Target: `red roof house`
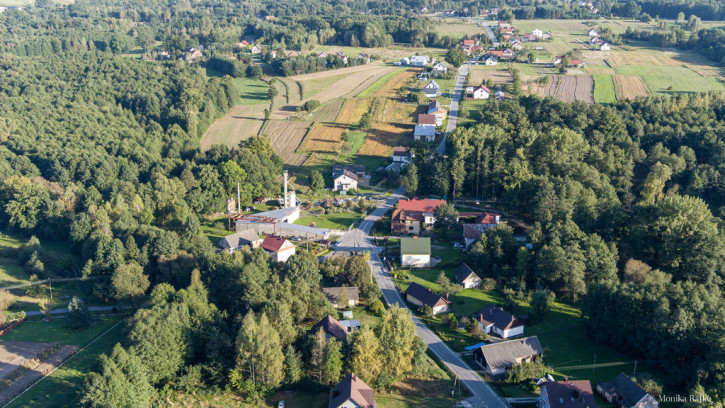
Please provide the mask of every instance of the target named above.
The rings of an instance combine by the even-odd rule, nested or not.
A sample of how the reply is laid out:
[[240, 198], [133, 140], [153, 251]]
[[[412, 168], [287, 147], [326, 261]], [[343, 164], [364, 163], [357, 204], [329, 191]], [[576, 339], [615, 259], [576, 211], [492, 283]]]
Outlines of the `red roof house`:
[[392, 232], [405, 232], [415, 234], [420, 233], [421, 229], [432, 226], [435, 221], [434, 212], [437, 207], [446, 202], [442, 200], [432, 199], [416, 199], [409, 200], [402, 200], [398, 202], [398, 207], [394, 212], [392, 218]]
[[281, 237], [273, 235], [269, 235], [262, 241], [261, 247], [269, 252], [275, 262], [285, 262], [287, 259], [295, 254], [295, 245], [289, 241]]

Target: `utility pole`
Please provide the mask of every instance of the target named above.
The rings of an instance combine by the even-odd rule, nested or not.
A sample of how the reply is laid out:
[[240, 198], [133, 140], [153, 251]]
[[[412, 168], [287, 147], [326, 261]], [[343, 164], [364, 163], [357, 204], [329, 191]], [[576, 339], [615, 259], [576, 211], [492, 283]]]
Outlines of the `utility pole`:
[[594, 361], [592, 374], [594, 374], [595, 369], [596, 365], [596, 354], [594, 354]]
[[48, 280], [48, 281], [50, 293], [50, 302], [52, 305], [52, 281], [49, 277]]
[[635, 361], [633, 376], [634, 377], [636, 377], [636, 370], [638, 361], [636, 359]]

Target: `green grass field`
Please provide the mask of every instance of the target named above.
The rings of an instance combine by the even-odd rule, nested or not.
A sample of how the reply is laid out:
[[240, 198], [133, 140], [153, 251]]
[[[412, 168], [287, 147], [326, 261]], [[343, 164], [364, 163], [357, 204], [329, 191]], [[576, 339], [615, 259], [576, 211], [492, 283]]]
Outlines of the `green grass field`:
[[0, 0], [0, 6], [13, 7], [25, 7], [34, 5], [34, 0]]
[[[83, 385], [86, 374], [94, 369], [99, 355], [104, 353], [109, 354], [113, 347], [122, 337], [123, 324], [119, 324], [95, 342], [69, 360], [64, 365], [48, 376], [43, 379], [27, 392], [6, 407], [21, 408], [35, 407], [50, 408], [57, 408], [73, 406], [79, 406], [80, 396], [78, 392]], [[98, 335], [113, 325], [109, 322]], [[26, 323], [13, 331], [23, 328]], [[8, 338], [9, 334], [2, 338]]]
[[310, 216], [301, 217], [294, 222], [295, 224], [308, 226], [314, 222], [317, 228], [336, 229], [346, 229], [354, 222], [360, 218], [360, 213], [356, 212], [338, 212], [340, 213], [325, 214], [318, 216], [320, 217]]
[[267, 95], [269, 90], [269, 85], [262, 80], [250, 78], [235, 78], [234, 82], [239, 92], [240, 98], [239, 104], [244, 105], [252, 105], [268, 103]]
[[592, 76], [594, 80], [594, 86], [593, 95], [595, 103], [602, 103], [607, 104], [616, 102], [616, 94], [613, 80], [611, 75], [601, 74], [594, 74]]
[[82, 346], [86, 344], [109, 328], [121, 319], [117, 316], [96, 318], [95, 325], [88, 329], [77, 331], [70, 331], [67, 327], [65, 318], [61, 317], [52, 319], [51, 322], [27, 321], [5, 335], [1, 338], [0, 342], [8, 340], [38, 342], [57, 343]]
[[640, 76], [643, 80], [651, 93], [669, 94], [676, 93], [691, 93], [716, 90], [725, 90], [725, 85], [714, 78], [703, 76], [685, 66], [620, 66], [614, 68], [619, 75], [633, 75]]
[[329, 88], [333, 84], [353, 74], [349, 73], [341, 73], [339, 74], [315, 79], [301, 80], [298, 82], [301, 84], [302, 94], [302, 99], [306, 99], [312, 97], [316, 95], [322, 91]]
[[401, 68], [391, 72], [380, 78], [376, 81], [370, 86], [355, 96], [361, 98], [367, 98], [371, 97], [384, 85], [390, 80], [396, 76], [400, 73], [406, 70], [406, 68]]

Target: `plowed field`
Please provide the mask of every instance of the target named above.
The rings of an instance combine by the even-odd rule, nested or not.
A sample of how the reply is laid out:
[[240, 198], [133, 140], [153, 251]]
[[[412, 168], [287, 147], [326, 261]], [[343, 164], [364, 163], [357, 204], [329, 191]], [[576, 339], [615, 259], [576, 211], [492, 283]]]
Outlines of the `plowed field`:
[[270, 120], [263, 132], [270, 137], [271, 145], [274, 150], [283, 160], [285, 164], [293, 164], [300, 159], [295, 151], [303, 139], [311, 124], [310, 122], [289, 120]]
[[543, 96], [551, 96], [565, 102], [573, 102], [577, 100], [583, 101], [589, 103], [594, 103], [593, 92], [594, 81], [592, 77], [587, 75], [574, 75], [572, 76], [552, 76], [544, 89]]
[[629, 76], [617, 75], [613, 77], [614, 81], [617, 98], [620, 100], [629, 99], [634, 99], [638, 96], [644, 96], [649, 95], [649, 92], [641, 77], [637, 76]]

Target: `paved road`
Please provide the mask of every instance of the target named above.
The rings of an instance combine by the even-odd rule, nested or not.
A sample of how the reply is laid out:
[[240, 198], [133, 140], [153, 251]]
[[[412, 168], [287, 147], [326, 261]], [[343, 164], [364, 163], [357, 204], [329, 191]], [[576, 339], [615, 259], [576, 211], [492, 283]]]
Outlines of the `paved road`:
[[497, 47], [499, 44], [498, 40], [493, 31], [490, 25], [486, 24], [485, 26], [487, 35], [488, 35], [492, 42], [494, 47]]
[[461, 93], [465, 84], [466, 77], [469, 73], [470, 65], [465, 62], [459, 69], [452, 97], [448, 115], [449, 117], [446, 129], [440, 144], [435, 151], [439, 154], [443, 154], [445, 153], [447, 138], [448, 134], [455, 130], [457, 123], [457, 119], [459, 107], [459, 102]]
[[[438, 357], [458, 378], [469, 390], [474, 395], [466, 401], [475, 407], [490, 408], [511, 408], [508, 404], [494, 392], [488, 384], [473, 370], [432, 331], [414, 316], [413, 320], [416, 326], [416, 331]], [[371, 269], [382, 291], [383, 296], [388, 304], [397, 303], [400, 307], [407, 308], [400, 294], [395, 287], [393, 280], [379, 257], [380, 248], [372, 246], [369, 240], [369, 233], [374, 222], [391, 209], [402, 196], [405, 188], [401, 187], [383, 203], [379, 205], [360, 225], [358, 229], [352, 230], [345, 234], [338, 244], [338, 250], [371, 250]]]
[[[110, 311], [114, 309], [121, 310], [129, 309], [132, 307], [127, 305], [120, 306], [91, 306], [87, 308], [91, 312]], [[54, 309], [49, 313], [54, 314], [63, 314], [68, 313], [68, 308], [63, 308], [61, 309]], [[25, 311], [26, 316], [38, 316], [42, 315], [42, 312], [38, 311]]]

